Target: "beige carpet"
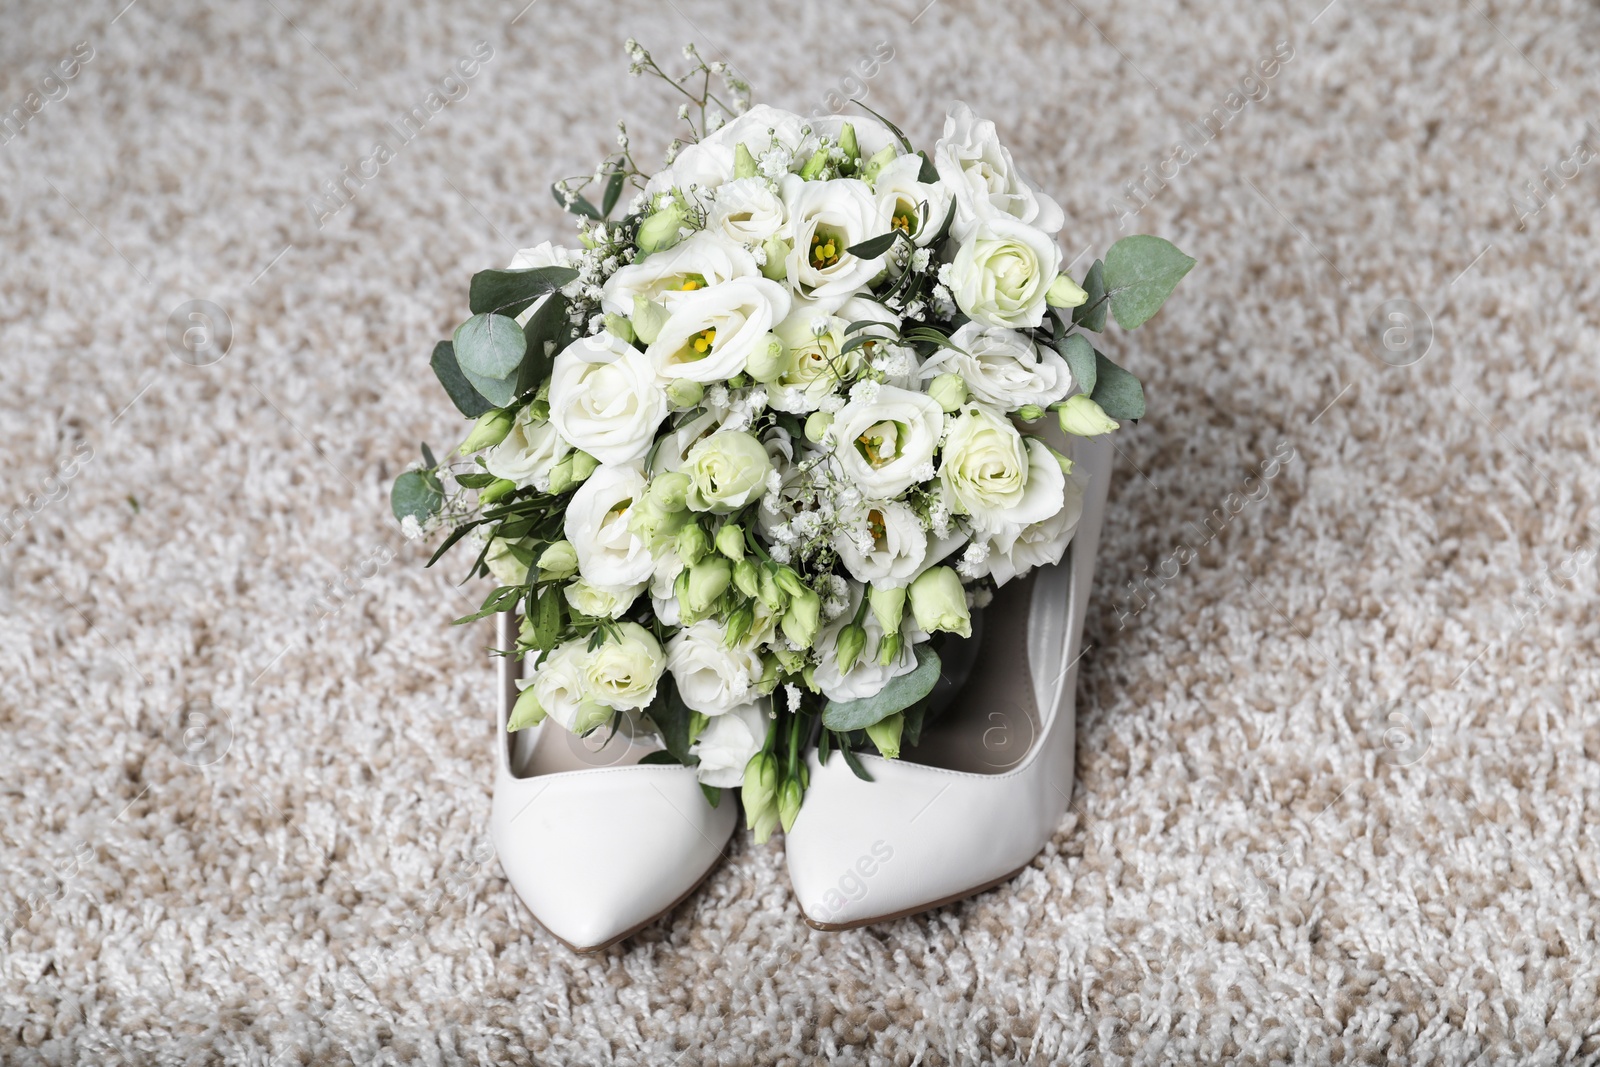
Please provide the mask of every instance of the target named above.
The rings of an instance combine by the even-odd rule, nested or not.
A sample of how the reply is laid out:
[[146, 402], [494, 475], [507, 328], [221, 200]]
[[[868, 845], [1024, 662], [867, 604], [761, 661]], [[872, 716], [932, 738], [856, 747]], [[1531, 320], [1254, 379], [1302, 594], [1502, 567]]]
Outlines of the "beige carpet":
[[[0, 869], [0, 1060], [7, 1064], [1086, 1063], [1558, 1064], [1600, 1062], [1600, 729], [1595, 552], [1600, 550], [1595, 179], [1584, 137], [1600, 150], [1600, 11], [1580, 0], [1298, 0], [1264, 6], [1205, 0], [748, 5], [537, 2], [318, 4], [11, 0], [0, 15], [0, 105], [25, 108], [26, 132], [0, 145], [0, 506]], [[861, 932], [820, 935], [802, 925], [783, 870], [782, 844], [738, 844], [700, 893], [622, 950], [578, 959], [534, 925], [503, 879], [485, 836], [491, 775], [487, 630], [449, 628], [466, 601], [387, 518], [387, 484], [424, 439], [440, 449], [462, 432], [425, 365], [431, 344], [464, 315], [468, 274], [566, 229], [547, 183], [590, 167], [624, 114], [648, 152], [675, 103], [622, 73], [621, 40], [631, 32], [666, 57], [690, 36], [744, 68], [762, 99], [805, 111], [859, 87], [926, 144], [957, 93], [987, 115], [1068, 211], [1068, 257], [1134, 229], [1167, 235], [1201, 262], [1154, 324], [1110, 350], [1148, 380], [1152, 416], [1123, 434], [1080, 703], [1076, 809], [1035, 864], [1008, 886], [936, 913]], [[362, 160], [482, 40], [493, 52], [418, 135], [319, 227], [309, 198]], [[203, 368], [175, 359], [168, 332], [206, 327], [173, 312], [190, 299], [225, 308], [233, 336]], [[1412, 300], [1430, 319], [1431, 343], [1373, 348], [1367, 321], [1389, 299]], [[1112, 204], [1148, 165], [1147, 195]], [[1517, 190], [1555, 173], [1540, 204]]]

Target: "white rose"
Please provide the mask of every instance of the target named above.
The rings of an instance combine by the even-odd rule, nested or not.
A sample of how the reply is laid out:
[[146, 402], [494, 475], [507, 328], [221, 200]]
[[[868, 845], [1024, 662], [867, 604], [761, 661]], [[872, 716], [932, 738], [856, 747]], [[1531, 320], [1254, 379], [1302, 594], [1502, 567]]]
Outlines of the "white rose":
[[647, 356], [608, 332], [604, 332], [573, 342], [556, 357], [551, 374], [550, 397], [551, 421], [563, 439], [605, 464], [620, 465], [642, 460], [654, 441], [656, 431], [668, 412], [668, 401]]
[[1053, 238], [1033, 227], [1005, 216], [998, 216], [981, 222], [963, 241], [949, 267], [949, 287], [959, 308], [972, 319], [987, 325], [1017, 329], [1040, 326], [1046, 310], [1046, 293], [1059, 272], [1062, 253]]
[[538, 667], [529, 687], [533, 689], [538, 702], [550, 718], [569, 731], [577, 729], [580, 723], [588, 725], [604, 717], [602, 708], [589, 692], [582, 668], [586, 653], [583, 641], [570, 641], [554, 649]]
[[707, 216], [707, 230], [744, 245], [761, 245], [785, 226], [787, 215], [782, 201], [763, 178], [745, 178], [730, 182], [720, 188]]
[[483, 454], [485, 469], [496, 477], [510, 480], [520, 488], [532, 486], [542, 493], [549, 492], [551, 469], [573, 450], [571, 445], [564, 440], [550, 421], [535, 421], [532, 405], [528, 405], [519, 412], [507, 437]]
[[848, 482], [870, 499], [892, 499], [914, 484], [927, 479], [932, 469], [932, 458], [942, 432], [943, 414], [938, 404], [925, 394], [883, 385], [870, 400], [852, 400], [838, 412], [830, 429], [837, 443], [834, 453]]
[[627, 528], [633, 502], [639, 499], [647, 484], [643, 474], [631, 467], [600, 466], [577, 490], [567, 505], [564, 526], [565, 537], [573, 544], [582, 578], [595, 587], [617, 589], [649, 581], [655, 565], [646, 543]]
[[771, 702], [765, 698], [732, 710], [711, 720], [690, 748], [700, 758], [695, 773], [702, 784], [713, 787], [730, 788], [741, 786], [746, 765], [763, 748], [770, 723], [767, 710]]
[[646, 352], [658, 376], [663, 380], [684, 379], [706, 383], [723, 381], [741, 373], [751, 353], [766, 340], [766, 334], [789, 313], [790, 295], [781, 285], [763, 278], [743, 278], [721, 283], [686, 295], [673, 303], [670, 316]]
[[927, 184], [918, 180], [923, 158], [915, 155], [902, 155], [884, 166], [873, 184], [875, 194], [892, 227], [905, 230], [919, 247], [928, 245], [938, 233], [950, 207], [950, 194], [942, 184]]
[[908, 505], [900, 502], [870, 502], [841, 510], [841, 527], [834, 537], [834, 545], [842, 562], [852, 578], [859, 582], [889, 588], [905, 586], [919, 574], [927, 554], [928, 538], [916, 514]]
[[[521, 270], [554, 266], [571, 266], [572, 252], [546, 241], [534, 247], [517, 251], [506, 269], [511, 270]], [[526, 309], [515, 317], [520, 326], [525, 325], [548, 298], [547, 294], [538, 298]]]
[[1002, 411], [1013, 411], [1029, 403], [1044, 407], [1061, 400], [1073, 390], [1074, 382], [1066, 361], [1053, 350], [1034, 344], [1030, 338], [1015, 331], [969, 322], [959, 328], [951, 338], [954, 348], [941, 348], [922, 365], [921, 377], [930, 379], [944, 373], [956, 373], [963, 379], [970, 396]]
[[760, 277], [760, 270], [749, 250], [718, 233], [699, 231], [670, 248], [653, 254], [639, 261], [618, 268], [604, 284], [601, 308], [607, 313], [630, 317], [634, 314], [634, 296], [639, 295], [663, 303], [670, 309], [675, 301], [688, 293], [739, 278]]
[[963, 241], [981, 222], [998, 214], [1011, 216], [1049, 235], [1061, 230], [1065, 217], [1059, 205], [1018, 171], [1008, 150], [1000, 145], [993, 122], [979, 119], [965, 103], [956, 103], [948, 112], [943, 135], [937, 143], [932, 158], [942, 184], [952, 191], [957, 207], [951, 230]]
[[822, 656], [813, 676], [818, 689], [830, 700], [852, 700], [876, 696], [891, 679], [915, 670], [916, 660], [912, 641], [904, 640], [898, 654], [887, 667], [878, 662], [877, 650], [884, 631], [872, 611], [865, 612], [861, 624], [866, 636], [862, 651], [848, 672], [840, 672], [836, 651], [839, 634], [853, 620], [861, 595], [860, 587], [852, 587], [849, 608], [820, 632], [816, 645]]
[[1076, 476], [1065, 480], [1064, 504], [1055, 514], [1041, 521], [1026, 525], [1004, 522], [988, 533], [986, 540], [989, 550], [987, 563], [990, 576], [997, 585], [1002, 585], [1036, 567], [1059, 563], [1083, 514], [1084, 487]]
[[792, 174], [782, 180], [781, 191], [790, 215], [786, 238], [792, 247], [786, 263], [786, 283], [796, 295], [813, 302], [818, 312], [834, 310], [884, 269], [883, 256], [868, 261], [847, 253], [846, 248], [886, 233], [889, 227], [888, 215], [865, 182], [854, 178], [807, 182]]
[[[832, 314], [820, 314], [812, 304], [797, 308], [773, 331], [784, 346], [785, 370], [769, 382], [769, 405], [776, 410], [799, 414], [815, 411], [825, 397], [856, 376], [865, 358], [876, 349], [876, 345], [864, 345], [840, 354], [847, 339], [845, 331], [855, 321], [887, 322], [894, 328], [899, 327], [900, 317], [882, 304], [860, 297], [851, 297]], [[883, 328], [869, 327], [863, 331], [869, 336], [889, 336]]]
[[630, 608], [637, 597], [645, 588], [645, 583], [614, 587], [594, 585], [579, 577], [566, 585], [563, 590], [566, 599], [573, 609], [592, 618], [618, 618]]
[[587, 654], [581, 662], [581, 670], [587, 693], [595, 702], [617, 710], [644, 709], [655, 699], [657, 684], [664, 668], [664, 659], [661, 647], [654, 637], [637, 622], [623, 622], [616, 625], [617, 635], [609, 637], [597, 648]]
[[1038, 438], [1024, 439], [1008, 419], [981, 405], [969, 402], [955, 417], [942, 447], [939, 477], [944, 490], [960, 511], [970, 515], [977, 529], [988, 531], [1004, 521], [1024, 525], [1044, 520], [1062, 508], [1064, 477], [1052, 451]]
[[752, 701], [756, 696], [756, 685], [763, 673], [762, 661], [752, 645], [744, 644], [730, 648], [724, 646], [725, 626], [712, 620], [704, 620], [681, 630], [668, 641], [666, 662], [686, 707], [709, 716], [720, 716]]

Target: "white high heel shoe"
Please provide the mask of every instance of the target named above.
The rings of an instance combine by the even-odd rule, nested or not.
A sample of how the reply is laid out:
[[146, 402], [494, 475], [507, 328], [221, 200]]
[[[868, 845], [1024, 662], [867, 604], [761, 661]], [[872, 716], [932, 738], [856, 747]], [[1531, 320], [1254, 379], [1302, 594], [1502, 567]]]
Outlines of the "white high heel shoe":
[[[616, 944], [672, 910], [702, 882], [721, 857], [737, 821], [737, 798], [728, 794], [712, 809], [691, 767], [663, 764], [639, 765], [639, 759], [660, 748], [649, 735], [577, 738], [553, 722], [508, 734], [506, 724], [518, 694], [515, 684], [523, 662], [502, 658], [499, 670], [497, 765], [490, 824], [492, 842], [511, 885], [541, 925], [575, 952], [596, 952]], [[497, 615], [497, 646], [511, 648], [518, 636], [514, 614]]]
[[1103, 439], [1073, 439], [1070, 455], [1088, 479], [1081, 519], [1063, 561], [1003, 586], [984, 613], [984, 633], [977, 665], [949, 711], [929, 725], [916, 746], [906, 746], [897, 760], [861, 753], [859, 759], [874, 781], [859, 780], [838, 755], [822, 765], [812, 753], [810, 784], [796, 822], [784, 838], [791, 883], [807, 923], [821, 930], [842, 930], [901, 917], [944, 905], [993, 887], [1020, 873], [1051, 838], [1069, 803], [1074, 779], [1076, 686], [1081, 639], [1110, 472], [1111, 442]]

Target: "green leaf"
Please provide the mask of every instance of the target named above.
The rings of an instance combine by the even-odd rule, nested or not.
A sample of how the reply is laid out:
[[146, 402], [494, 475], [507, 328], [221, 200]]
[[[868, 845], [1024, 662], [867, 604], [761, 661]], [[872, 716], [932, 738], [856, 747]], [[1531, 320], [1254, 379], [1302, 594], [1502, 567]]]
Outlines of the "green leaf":
[[868, 772], [867, 772], [849, 743], [841, 741], [839, 745], [839, 750], [843, 756], [849, 769], [860, 779], [869, 782], [875, 781]]
[[503, 611], [514, 610], [524, 591], [523, 587], [514, 587], [507, 586], [495, 588], [488, 596], [479, 611], [467, 616], [454, 620], [454, 625], [468, 624]]
[[477, 391], [460, 369], [455, 356], [452, 341], [439, 341], [433, 352], [430, 363], [436, 376], [453, 403], [462, 414], [470, 418], [476, 418], [496, 407]]
[[406, 471], [397, 477], [391, 491], [391, 508], [396, 519], [402, 521], [408, 516], [414, 517], [419, 523], [438, 513], [443, 503], [443, 493], [439, 481], [431, 471], [423, 470]]
[[623, 171], [618, 170], [612, 174], [608, 181], [604, 192], [601, 209], [604, 216], [609, 217], [619, 198], [623, 188], [626, 176]]
[[420, 447], [425, 467], [429, 469], [436, 469], [439, 465], [431, 449], [425, 442], [421, 442]]
[[669, 752], [663, 749], [650, 752], [641, 757], [638, 763], [642, 765], [659, 765], [663, 764], [678, 765], [678, 760]]
[[424, 567], [430, 567], [436, 562], [467, 533], [472, 529], [481, 524], [482, 520], [474, 520], [465, 523], [453, 529], [441, 545], [437, 548]]
[[887, 233], [846, 248], [846, 252], [859, 258], [866, 260], [875, 259], [885, 254], [894, 244], [897, 240], [905, 238], [909, 243], [910, 239], [904, 230], [893, 229]]
[[719, 805], [722, 794], [722, 789], [701, 783], [701, 789], [711, 807], [715, 810]]
[[913, 146], [906, 136], [894, 123], [860, 101], [856, 100], [857, 105], [877, 119], [897, 137], [905, 153], [913, 153]]
[[1057, 350], [1068, 364], [1078, 389], [1085, 394], [1093, 394], [1097, 380], [1097, 352], [1082, 334], [1075, 333], [1067, 335], [1058, 345]]
[[498, 314], [478, 313], [458, 327], [454, 334], [453, 345], [459, 367], [474, 388], [497, 407], [508, 406], [515, 397], [517, 372], [527, 349], [526, 338], [521, 327], [512, 318]]
[[562, 590], [553, 584], [546, 587], [538, 598], [534, 620], [534, 637], [537, 647], [542, 651], [549, 651], [555, 647], [558, 641], [562, 618]]
[[581, 194], [571, 193], [571, 203], [553, 183], [551, 187], [552, 194], [557, 203], [565, 210], [573, 214], [598, 220], [603, 218], [602, 214], [586, 199]]
[[1098, 258], [1091, 266], [1081, 286], [1087, 294], [1086, 302], [1071, 311], [1073, 324], [1095, 332], [1100, 332], [1104, 330], [1108, 308], [1106, 302], [1106, 289], [1104, 279], [1104, 264]]
[[937, 170], [925, 152], [919, 150], [918, 154], [922, 161], [919, 170], [918, 179], [920, 183], [932, 185], [938, 182], [939, 178]]
[[695, 765], [699, 760], [689, 753], [692, 712], [683, 702], [670, 673], [663, 673], [659, 682], [655, 701], [646, 709], [646, 713], [659, 728], [667, 750], [680, 764]]
[[1096, 350], [1094, 354], [1096, 365], [1096, 382], [1090, 398], [1102, 408], [1109, 417], [1120, 420], [1137, 420], [1145, 415], [1145, 401], [1140, 380], [1130, 372], [1120, 367]]
[[1133, 235], [1117, 241], [1107, 253], [1104, 268], [1104, 281], [1112, 313], [1120, 326], [1126, 329], [1137, 328], [1153, 316], [1196, 261], [1163, 239], [1148, 235]]
[[541, 296], [568, 284], [578, 277], [578, 271], [569, 267], [550, 266], [546, 267], [506, 270], [488, 270], [479, 272], [472, 277], [469, 296], [470, 307], [474, 314], [496, 313], [515, 318]]
[[874, 696], [848, 701], [830, 701], [822, 713], [825, 726], [837, 731], [862, 729], [914, 704], [931, 692], [941, 673], [939, 656], [926, 643], [915, 646], [917, 665], [911, 672], [892, 679]]
[[557, 293], [544, 302], [529, 319], [524, 328], [527, 345], [527, 353], [522, 363], [516, 385], [516, 393], [520, 395], [535, 391], [549, 375], [553, 365], [554, 354], [546, 354], [546, 342], [554, 342], [557, 350], [562, 347], [560, 341], [567, 324], [568, 300]]
[[487, 472], [471, 472], [457, 475], [456, 479], [459, 484], [467, 488], [478, 489], [485, 488], [498, 480], [496, 476]]

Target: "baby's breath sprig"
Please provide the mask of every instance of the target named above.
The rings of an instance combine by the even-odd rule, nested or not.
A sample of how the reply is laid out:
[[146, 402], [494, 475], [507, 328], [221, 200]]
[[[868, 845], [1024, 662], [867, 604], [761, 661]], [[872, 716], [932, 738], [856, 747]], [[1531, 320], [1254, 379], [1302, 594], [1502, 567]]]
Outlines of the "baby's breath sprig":
[[[683, 46], [683, 56], [694, 64], [685, 74], [676, 78], [664, 71], [650, 53], [632, 37], [624, 45], [630, 61], [629, 73], [633, 76], [647, 74], [658, 77], [688, 100], [678, 108], [678, 117], [689, 126], [691, 141], [696, 141], [720, 127], [730, 117], [745, 113], [750, 104], [751, 86], [721, 59], [707, 63], [693, 43]], [[712, 91], [712, 78], [720, 79], [727, 101]]]

